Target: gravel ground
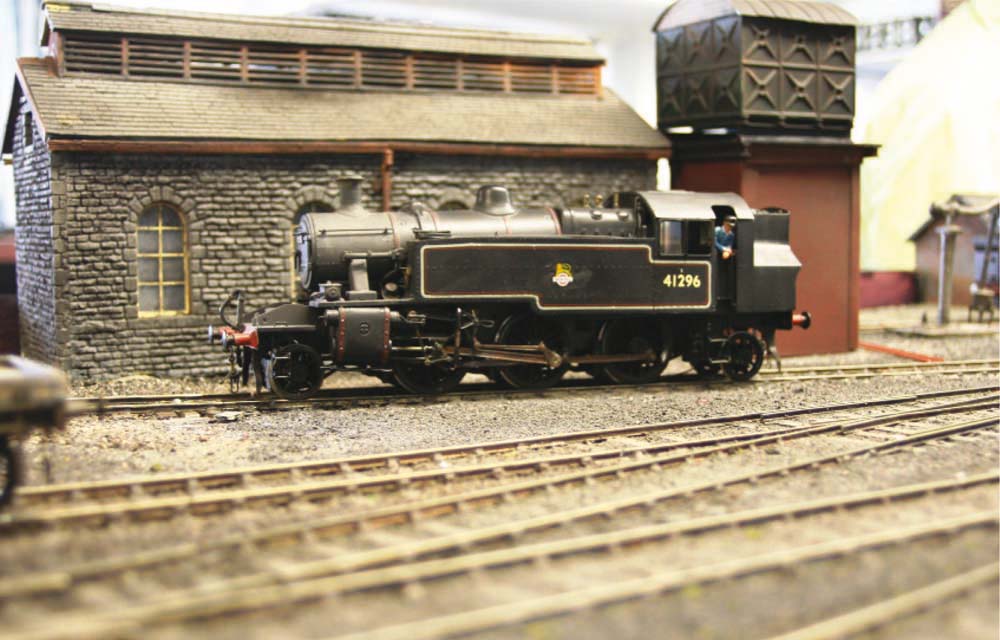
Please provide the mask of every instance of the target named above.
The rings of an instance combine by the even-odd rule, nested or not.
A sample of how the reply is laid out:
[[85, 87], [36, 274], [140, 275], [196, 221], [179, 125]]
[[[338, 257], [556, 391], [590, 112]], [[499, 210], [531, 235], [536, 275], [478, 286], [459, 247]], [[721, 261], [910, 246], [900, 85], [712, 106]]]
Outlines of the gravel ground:
[[35, 436], [26, 444], [30, 483], [63, 482], [152, 473], [179, 472], [296, 461], [504, 439], [595, 428], [826, 404], [998, 383], [995, 375], [980, 374], [943, 377], [934, 375], [877, 378], [865, 380], [768, 383], [736, 385], [685, 385], [672, 388], [624, 389], [620, 391], [470, 399], [443, 398], [436, 403], [336, 410], [304, 410], [247, 412], [233, 423], [218, 423], [194, 412], [181, 416], [136, 417], [124, 415], [74, 420], [67, 431], [49, 437]]
[[[729, 385], [698, 385], [465, 400], [445, 398], [435, 403], [335, 410], [247, 411], [234, 422], [218, 422], [194, 412], [153, 418], [122, 415], [74, 420], [66, 431], [47, 438], [34, 436], [25, 444], [31, 483], [91, 480], [319, 459], [662, 421], [846, 402], [999, 383], [995, 373]], [[790, 575], [766, 575], [714, 587], [504, 631], [499, 637], [596, 638], [660, 629], [695, 638], [752, 637], [787, 630], [932, 581], [996, 557], [996, 532], [972, 532], [950, 539], [814, 565]], [[997, 469], [1000, 454], [995, 433], [848, 463], [779, 480], [678, 500], [609, 521], [576, 525], [558, 535], [578, 534], [939, 479]], [[569, 561], [549, 588], [571, 588], [597, 576], [628, 577], [649, 566], [660, 568], [741, 555], [880, 527], [996, 507], [995, 487], [873, 510], [868, 515], [839, 515], [766, 526], [751, 533], [736, 531], [629, 552], [627, 560], [602, 558]], [[298, 504], [285, 509], [241, 510], [220, 518], [182, 518], [169, 524], [115, 525], [105, 530], [54, 531], [6, 541], [0, 556], [6, 575], [124, 552], [371, 507], [416, 495], [415, 491], [388, 498], [356, 497], [321, 505]], [[392, 592], [249, 619], [249, 623], [164, 630], [164, 638], [189, 634], [228, 637], [320, 636], [368, 627], [372, 621], [401, 620], [448, 611], [446, 603], [472, 606], [526, 595], [523, 586], [537, 581], [538, 571], [511, 571], [500, 579], [448, 581], [417, 602]], [[444, 519], [444, 524], [475, 526], [504, 522], [621, 497], [698, 483], [872, 443], [862, 434], [813, 438], [628, 476], [618, 481], [569, 489]], [[997, 637], [996, 611], [979, 592], [919, 618], [870, 637], [910, 637], [908, 630], [924, 629], [912, 637], [959, 638]], [[886, 330], [862, 334], [865, 341], [949, 359], [996, 358], [1000, 353], [998, 335], [938, 339], [906, 337]], [[78, 395], [224, 391], [217, 382], [132, 377], [97, 385], [77, 386]], [[185, 567], [160, 578], [179, 587], [218, 572], [245, 571], [266, 560], [236, 556], [228, 564]], [[861, 350], [853, 353], [785, 359], [784, 366], [902, 361], [888, 354]], [[368, 548], [402, 537], [428, 537], [436, 530], [418, 526], [333, 542], [338, 549]], [[908, 307], [865, 312], [861, 325], [918, 323], [923, 309]], [[117, 591], [95, 586], [63, 604], [105, 603], [122, 597]], [[290, 560], [328, 555], [330, 546], [297, 548], [278, 556]], [[337, 375], [330, 380], [335, 386], [372, 385], [364, 376]], [[155, 593], [159, 586], [141, 582], [129, 585], [129, 598]], [[40, 617], [43, 610], [27, 607], [15, 613], [21, 622]], [[476, 488], [469, 481], [436, 492]], [[332, 612], [345, 623], [334, 629], [328, 623]]]

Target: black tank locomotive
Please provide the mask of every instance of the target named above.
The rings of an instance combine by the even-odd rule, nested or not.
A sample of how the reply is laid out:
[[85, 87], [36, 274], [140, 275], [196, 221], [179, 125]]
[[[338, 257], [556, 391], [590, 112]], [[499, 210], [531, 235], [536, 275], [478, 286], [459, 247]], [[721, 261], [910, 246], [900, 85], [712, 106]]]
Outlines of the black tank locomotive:
[[[337, 212], [305, 214], [296, 232], [296, 266], [307, 301], [279, 304], [245, 314], [241, 293], [234, 292], [220, 310], [224, 325], [208, 332], [229, 350], [234, 383], [253, 383], [286, 398], [303, 398], [317, 391], [326, 375], [342, 369], [358, 370], [415, 393], [441, 393], [454, 387], [468, 371], [482, 373], [499, 383], [519, 388], [541, 388], [555, 383], [568, 370], [581, 370], [616, 384], [655, 381], [672, 358], [681, 357], [702, 374], [722, 372], [740, 381], [756, 375], [777, 330], [809, 325], [808, 314], [795, 314], [795, 280], [800, 264], [788, 245], [789, 213], [781, 210], [752, 210], [737, 195], [682, 192], [624, 192], [611, 195], [593, 207], [516, 209], [503, 187], [482, 187], [472, 210], [435, 211], [417, 203], [397, 212], [369, 212], [360, 205], [360, 181], [341, 180], [341, 202]], [[737, 219], [734, 255], [723, 261], [715, 246], [715, 228], [726, 217]]]

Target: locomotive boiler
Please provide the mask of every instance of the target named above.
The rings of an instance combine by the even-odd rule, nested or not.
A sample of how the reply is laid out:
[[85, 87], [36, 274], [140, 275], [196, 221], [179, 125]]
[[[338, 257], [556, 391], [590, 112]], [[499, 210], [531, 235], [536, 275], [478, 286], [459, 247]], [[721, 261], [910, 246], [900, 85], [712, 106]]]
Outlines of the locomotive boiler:
[[[640, 383], [657, 379], [671, 359], [681, 357], [703, 376], [724, 371], [732, 380], [747, 380], [757, 373], [777, 330], [809, 325], [809, 315], [795, 313], [795, 281], [800, 265], [788, 244], [789, 212], [776, 209], [753, 210], [737, 195], [682, 192], [620, 192], [587, 207], [516, 209], [506, 188], [490, 185], [479, 190], [472, 210], [436, 211], [418, 203], [394, 212], [370, 212], [361, 205], [359, 179], [342, 179], [340, 204], [336, 212], [304, 214], [295, 233], [295, 266], [307, 298], [302, 302], [280, 303], [245, 314], [242, 293], [234, 292], [220, 309], [223, 326], [209, 329], [210, 339], [220, 339], [230, 354], [233, 382], [269, 389], [283, 398], [305, 398], [319, 389], [325, 377], [338, 370], [357, 370], [416, 393], [441, 393], [454, 387], [469, 372], [483, 373], [498, 383], [518, 388], [541, 388], [555, 383], [569, 370], [579, 370], [613, 383]], [[716, 247], [716, 229], [726, 218], [737, 223], [732, 255], [724, 259]]]

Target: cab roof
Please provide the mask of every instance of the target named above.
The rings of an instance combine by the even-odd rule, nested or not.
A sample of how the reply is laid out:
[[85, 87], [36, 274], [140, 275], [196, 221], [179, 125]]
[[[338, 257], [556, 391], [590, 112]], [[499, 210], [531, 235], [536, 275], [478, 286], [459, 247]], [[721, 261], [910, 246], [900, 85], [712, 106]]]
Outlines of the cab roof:
[[[714, 221], [718, 219], [717, 212], [726, 215], [735, 215], [738, 220], [752, 220], [754, 216], [752, 210], [740, 196], [734, 193], [700, 193], [679, 190], [673, 191], [649, 191], [637, 192], [636, 196], [657, 219], [678, 220], [709, 220]], [[724, 208], [720, 212], [719, 207]]]

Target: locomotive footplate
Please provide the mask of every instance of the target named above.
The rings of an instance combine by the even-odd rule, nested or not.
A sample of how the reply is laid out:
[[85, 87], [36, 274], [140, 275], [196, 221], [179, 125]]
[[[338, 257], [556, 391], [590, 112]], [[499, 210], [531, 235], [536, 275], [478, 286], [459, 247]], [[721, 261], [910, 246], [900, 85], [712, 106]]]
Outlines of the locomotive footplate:
[[420, 244], [414, 250], [417, 297], [430, 301], [473, 299], [530, 301], [538, 311], [599, 311], [622, 312], [656, 310], [706, 310], [712, 307], [712, 266], [708, 260], [656, 258], [652, 244], [643, 241], [591, 242], [575, 239], [571, 242], [550, 242], [499, 239], [487, 242], [437, 241]]

